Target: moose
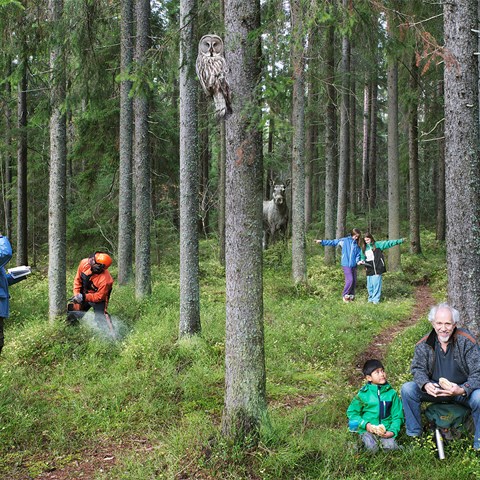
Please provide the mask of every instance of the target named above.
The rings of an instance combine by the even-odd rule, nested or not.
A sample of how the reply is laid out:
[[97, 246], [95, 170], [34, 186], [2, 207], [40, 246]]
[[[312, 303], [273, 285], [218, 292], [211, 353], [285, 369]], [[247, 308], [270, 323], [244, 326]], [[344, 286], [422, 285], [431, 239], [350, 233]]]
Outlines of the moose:
[[267, 201], [263, 201], [263, 228], [264, 232], [263, 237], [263, 248], [267, 249], [269, 245], [275, 243], [280, 237], [286, 242], [289, 217], [289, 210], [286, 201], [286, 197], [285, 193], [286, 189], [290, 183], [290, 180], [287, 180], [283, 183], [277, 183], [272, 179], [270, 183], [272, 187], [272, 198]]

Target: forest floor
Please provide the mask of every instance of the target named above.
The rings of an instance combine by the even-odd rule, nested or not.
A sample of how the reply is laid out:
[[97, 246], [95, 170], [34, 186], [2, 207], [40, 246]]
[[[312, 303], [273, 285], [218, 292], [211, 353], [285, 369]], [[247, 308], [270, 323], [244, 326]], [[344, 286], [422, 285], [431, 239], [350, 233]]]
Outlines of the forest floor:
[[421, 317], [425, 316], [435, 301], [432, 296], [431, 291], [429, 286], [423, 284], [416, 287], [415, 294], [415, 301], [414, 308], [410, 317], [398, 323], [392, 327], [387, 328], [375, 336], [367, 348], [358, 355], [354, 363], [352, 372], [349, 378], [352, 385], [358, 385], [360, 377], [364, 381], [361, 372], [363, 366], [366, 360], [375, 358], [380, 359], [384, 358], [387, 348], [397, 335], [407, 328], [417, 323]]
[[[90, 480], [98, 473], [107, 473], [125, 453], [134, 453], [141, 457], [142, 453], [147, 454], [154, 448], [146, 439], [136, 438], [131, 438], [108, 444], [98, 444], [77, 453], [75, 460], [69, 462], [63, 468], [56, 468], [36, 476], [36, 480], [77, 480], [81, 479]], [[411, 316], [393, 326], [388, 327], [375, 336], [366, 349], [357, 356], [348, 375], [349, 382], [356, 386], [362, 381], [361, 368], [364, 362], [370, 358], [384, 358], [387, 348], [394, 338], [405, 329], [417, 323], [427, 312], [430, 306], [435, 303], [428, 285], [419, 285], [415, 292], [415, 303]], [[314, 396], [303, 397], [293, 396], [283, 398], [281, 402], [276, 402], [276, 407], [291, 409], [304, 407], [318, 399], [318, 394]], [[190, 478], [181, 476], [178, 478]]]

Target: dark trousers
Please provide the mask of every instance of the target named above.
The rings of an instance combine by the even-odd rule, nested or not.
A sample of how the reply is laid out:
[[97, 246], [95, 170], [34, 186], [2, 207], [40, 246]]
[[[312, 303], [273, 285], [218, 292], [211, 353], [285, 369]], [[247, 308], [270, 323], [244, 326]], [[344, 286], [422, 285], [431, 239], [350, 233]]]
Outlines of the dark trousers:
[[109, 323], [111, 319], [107, 318], [108, 314], [106, 311], [106, 302], [100, 302], [96, 303], [90, 302], [83, 302], [80, 306], [80, 310], [68, 310], [68, 321], [73, 324], [77, 323], [92, 307], [94, 311], [94, 318], [97, 325], [101, 326], [103, 321]]

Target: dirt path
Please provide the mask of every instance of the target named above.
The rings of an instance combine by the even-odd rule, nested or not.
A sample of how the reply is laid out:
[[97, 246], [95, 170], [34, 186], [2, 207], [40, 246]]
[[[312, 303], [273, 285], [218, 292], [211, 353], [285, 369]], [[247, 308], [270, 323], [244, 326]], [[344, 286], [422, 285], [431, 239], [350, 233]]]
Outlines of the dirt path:
[[367, 359], [376, 358], [384, 358], [387, 348], [394, 338], [405, 329], [417, 323], [419, 319], [427, 314], [430, 308], [434, 305], [435, 301], [432, 296], [429, 285], [421, 285], [416, 288], [415, 295], [415, 303], [413, 311], [410, 317], [398, 323], [383, 330], [376, 336], [372, 340], [366, 350], [359, 354], [355, 360], [354, 365], [354, 369], [350, 375], [349, 380], [352, 385], [357, 385], [362, 376], [358, 373]]

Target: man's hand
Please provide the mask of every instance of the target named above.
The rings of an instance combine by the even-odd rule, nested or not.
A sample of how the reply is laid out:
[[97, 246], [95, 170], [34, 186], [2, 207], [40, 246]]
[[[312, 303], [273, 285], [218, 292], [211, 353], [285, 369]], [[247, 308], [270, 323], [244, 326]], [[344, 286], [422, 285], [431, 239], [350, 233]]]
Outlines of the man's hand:
[[464, 389], [457, 384], [453, 382], [448, 381], [447, 379], [442, 378], [438, 380], [444, 392], [446, 392], [445, 395], [440, 395], [443, 396], [461, 396], [465, 394], [466, 393]]
[[79, 304], [83, 302], [83, 296], [80, 292], [79, 294], [76, 294], [73, 298], [73, 302]]
[[439, 384], [437, 383], [430, 382], [430, 383], [425, 384], [424, 389], [426, 393], [434, 397], [442, 396], [446, 396], [445, 391], [441, 388]]
[[442, 387], [436, 383], [427, 383], [424, 388], [426, 393], [434, 397], [444, 397], [461, 396], [465, 394], [465, 390], [457, 384], [450, 382], [450, 386], [448, 388]]

